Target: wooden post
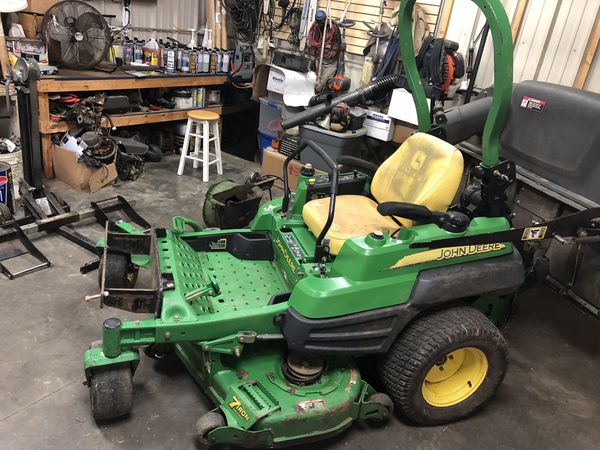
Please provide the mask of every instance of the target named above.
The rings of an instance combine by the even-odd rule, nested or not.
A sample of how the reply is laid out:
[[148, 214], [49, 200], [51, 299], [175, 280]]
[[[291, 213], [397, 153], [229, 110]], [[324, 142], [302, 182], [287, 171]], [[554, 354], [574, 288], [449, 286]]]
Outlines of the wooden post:
[[[3, 76], [5, 80], [9, 80], [11, 75], [11, 70], [10, 63], [5, 37], [3, 25], [0, 19], [0, 68], [1, 66]], [[8, 83], [7, 88], [8, 90]]]
[[511, 26], [512, 32], [512, 36], [513, 44], [516, 40], [520, 31], [525, 13], [529, 2], [529, 0], [518, 0], [518, 2], [512, 22]]
[[53, 161], [53, 146], [51, 138], [51, 134], [41, 134], [41, 146], [43, 161], [43, 169], [45, 178], [48, 179], [54, 178]]
[[227, 34], [227, 13], [225, 8], [223, 2], [221, 2], [221, 30], [222, 34], [221, 39], [221, 48], [225, 49], [226, 50], [228, 49]]
[[213, 47], [215, 46], [215, 4], [214, 0], [206, 0], [206, 14], [208, 25], [209, 30], [211, 30]]
[[437, 38], [445, 38], [448, 28], [454, 4], [454, 0], [446, 0], [444, 4], [443, 9], [441, 13], [439, 30]]
[[584, 88], [590, 69], [597, 53], [600, 39], [600, 6], [595, 19], [594, 26], [589, 37], [577, 74], [573, 87], [580, 89]]

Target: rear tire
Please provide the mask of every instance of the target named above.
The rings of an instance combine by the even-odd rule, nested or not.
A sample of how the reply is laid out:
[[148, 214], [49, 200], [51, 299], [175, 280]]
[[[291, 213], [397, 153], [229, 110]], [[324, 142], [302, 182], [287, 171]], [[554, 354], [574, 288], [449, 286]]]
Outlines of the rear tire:
[[447, 423], [463, 419], [485, 405], [491, 398], [505, 376], [508, 364], [508, 350], [504, 339], [499, 330], [479, 311], [470, 307], [453, 307], [432, 313], [417, 319], [408, 326], [397, 339], [388, 352], [380, 361], [380, 372], [384, 386], [394, 401], [397, 411], [408, 420], [421, 425], [434, 425]]

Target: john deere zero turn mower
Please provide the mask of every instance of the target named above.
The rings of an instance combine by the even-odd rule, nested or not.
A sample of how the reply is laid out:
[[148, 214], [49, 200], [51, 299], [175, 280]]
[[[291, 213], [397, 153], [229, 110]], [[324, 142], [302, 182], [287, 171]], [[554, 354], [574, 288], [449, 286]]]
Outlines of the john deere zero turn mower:
[[[417, 108], [421, 131], [410, 138], [379, 167], [351, 157], [339, 162], [356, 170], [342, 173], [322, 148], [306, 140], [284, 164], [303, 151], [315, 151], [329, 168], [328, 174], [318, 175], [306, 165], [293, 193], [286, 177], [284, 196], [261, 206], [249, 229], [208, 230], [186, 218], [174, 217], [172, 230], [155, 228], [146, 234], [128, 234], [109, 229], [104, 242], [100, 304], [135, 312], [152, 314], [148, 318], [124, 322], [115, 317], [104, 321], [102, 340], [92, 344], [85, 354], [85, 369], [94, 419], [105, 420], [129, 414], [133, 399], [132, 379], [143, 348], [148, 356], [157, 357], [172, 348], [216, 406], [197, 421], [197, 437], [204, 444], [230, 443], [250, 447], [278, 447], [319, 439], [338, 433], [359, 419], [386, 420], [394, 408], [410, 423], [432, 425], [461, 420], [488, 402], [506, 374], [508, 359], [506, 343], [496, 326], [506, 319], [514, 293], [524, 280], [525, 269], [518, 248], [522, 242], [572, 235], [580, 228], [591, 227], [600, 210], [588, 210], [531, 227], [511, 229], [503, 191], [515, 180], [515, 164], [498, 160], [499, 134], [505, 122], [512, 90], [512, 46], [510, 25], [499, 0], [474, 0], [486, 16], [494, 39], [495, 90], [483, 137], [483, 162], [474, 171], [480, 182], [477, 208], [449, 207], [457, 193], [463, 172], [463, 157], [455, 147], [428, 133], [431, 127], [424, 91], [417, 71], [411, 33], [413, 0], [401, 1], [399, 25], [405, 73]], [[379, 393], [363, 379], [355, 361], [364, 355], [375, 356], [384, 393]], [[339, 99], [356, 102], [395, 84], [394, 75]], [[286, 129], [323, 114], [333, 103], [315, 106], [283, 123]], [[152, 286], [147, 289], [133, 287], [138, 265], [151, 268]]]

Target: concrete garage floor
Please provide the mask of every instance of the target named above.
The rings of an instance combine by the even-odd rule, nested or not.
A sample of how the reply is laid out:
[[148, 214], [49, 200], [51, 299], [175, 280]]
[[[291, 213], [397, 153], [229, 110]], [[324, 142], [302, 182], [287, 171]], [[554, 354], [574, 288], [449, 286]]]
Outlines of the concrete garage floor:
[[[192, 449], [196, 447], [193, 438], [194, 424], [198, 417], [213, 406], [179, 363], [150, 360], [143, 355], [135, 378], [134, 412], [124, 420], [97, 426], [90, 416], [88, 388], [83, 385], [82, 355], [90, 342], [99, 339], [102, 320], [110, 316], [128, 317], [126, 313], [108, 308], [99, 309], [97, 302], [85, 303], [83, 297], [97, 292], [97, 273], [79, 275], [79, 265], [92, 259], [90, 254], [60, 237], [43, 235], [35, 240], [40, 249], [53, 260], [53, 267], [13, 281], [0, 280], [0, 445], [1, 449]], [[428, 428], [410, 427], [395, 417], [383, 428], [360, 423], [342, 435], [311, 447], [330, 449], [452, 449], [475, 448], [521, 449], [548, 448], [592, 449], [600, 446], [600, 385], [597, 381], [600, 374], [600, 329], [598, 321], [586, 316], [544, 286], [522, 294], [518, 314], [505, 331], [512, 357], [508, 375], [492, 403], [478, 415], [457, 424]], [[94, 195], [77, 193], [58, 181], [49, 183], [76, 208], [87, 207], [91, 199], [102, 199], [118, 194], [137, 202], [136, 208], [145, 218], [159, 226], [169, 226], [171, 217], [179, 213], [200, 221], [205, 185], [201, 181], [201, 171], [188, 168], [184, 177], [175, 176], [177, 158], [171, 157], [159, 164], [148, 164], [146, 174], [142, 179], [105, 188]], [[242, 180], [257, 165], [224, 155], [224, 177], [211, 174], [211, 181], [227, 178]], [[93, 226], [97, 236], [99, 227]]]

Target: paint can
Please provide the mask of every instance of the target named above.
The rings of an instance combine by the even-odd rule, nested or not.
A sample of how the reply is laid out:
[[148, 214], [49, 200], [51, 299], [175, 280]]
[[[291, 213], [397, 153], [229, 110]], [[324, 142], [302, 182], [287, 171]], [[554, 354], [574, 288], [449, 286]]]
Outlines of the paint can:
[[182, 54], [181, 71], [185, 73], [189, 73], [190, 71], [190, 67], [189, 63], [190, 59], [189, 57], [190, 55], [188, 51], [187, 50], [183, 50]]
[[0, 162], [0, 203], [7, 205], [13, 215], [15, 213], [14, 198], [14, 190], [13, 183], [12, 170], [11, 165], [5, 162]]

